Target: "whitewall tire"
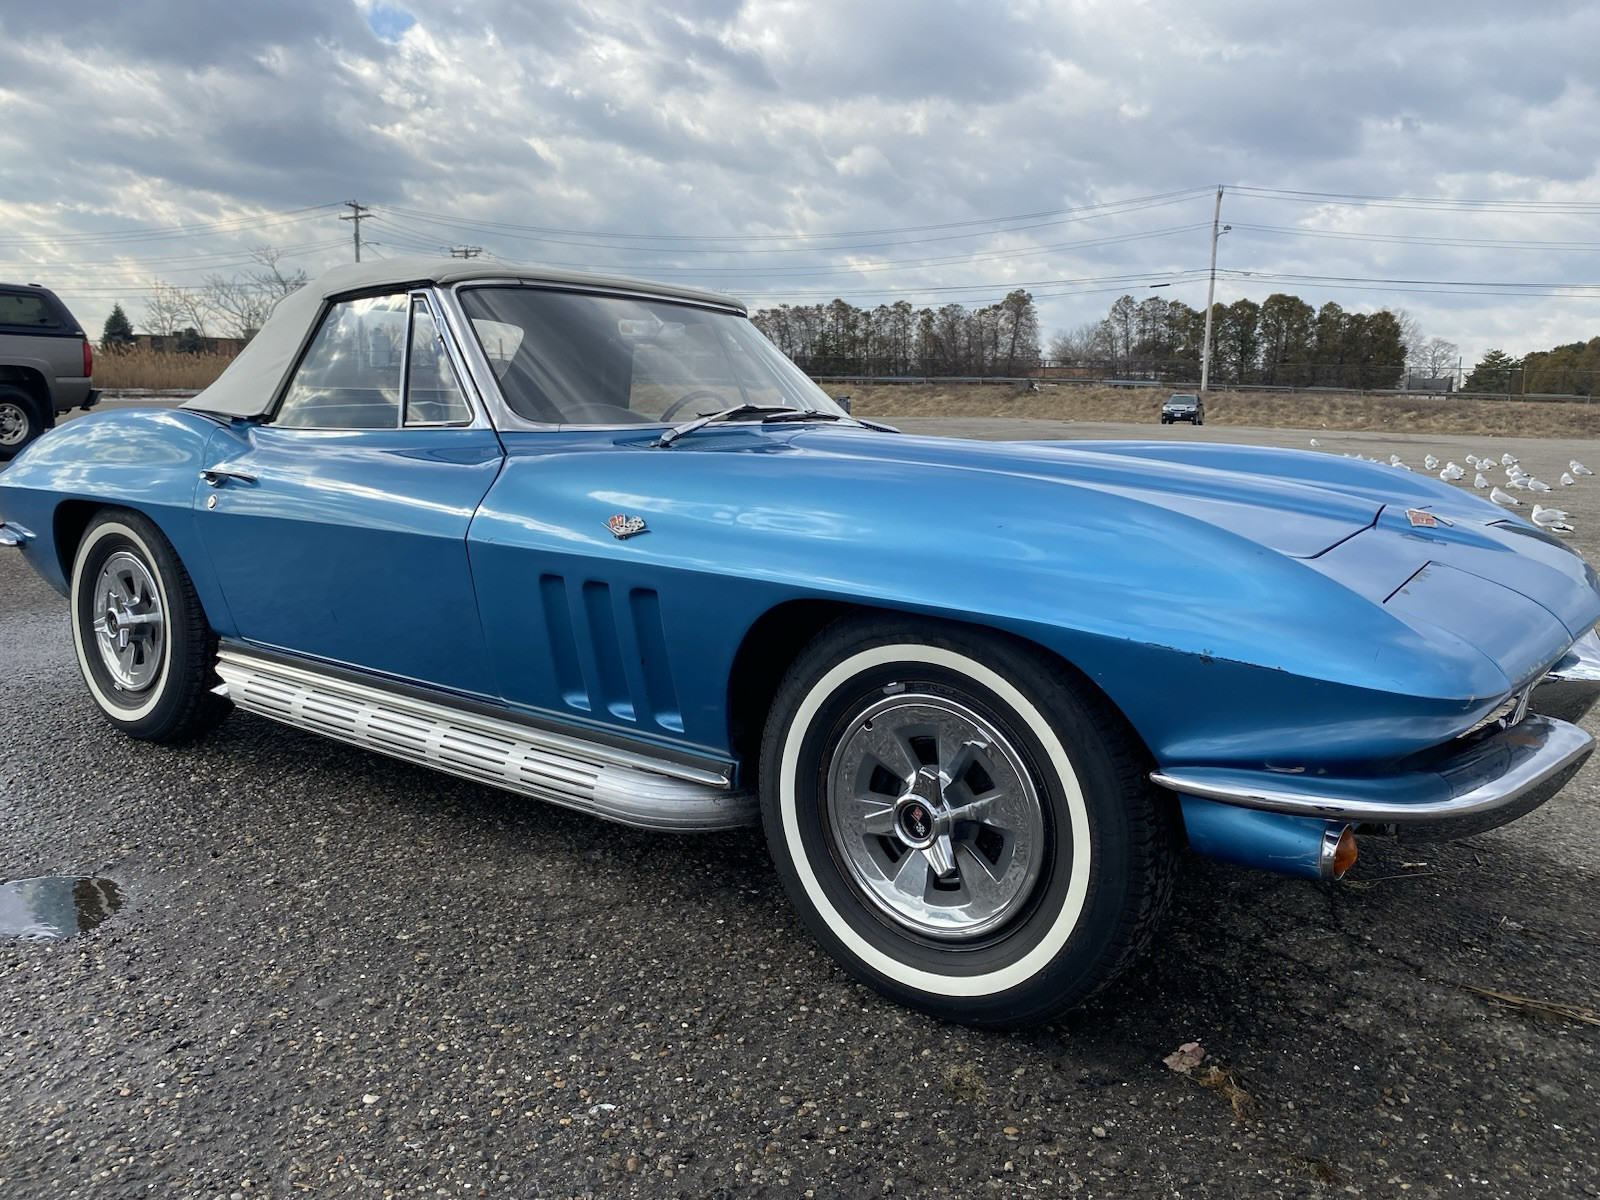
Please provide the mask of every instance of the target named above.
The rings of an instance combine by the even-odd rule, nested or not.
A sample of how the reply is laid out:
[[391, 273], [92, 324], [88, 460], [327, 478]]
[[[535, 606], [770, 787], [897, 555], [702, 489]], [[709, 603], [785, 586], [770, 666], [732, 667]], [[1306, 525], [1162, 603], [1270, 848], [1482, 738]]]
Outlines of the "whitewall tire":
[[962, 626], [881, 616], [850, 617], [826, 630], [802, 653], [781, 684], [766, 726], [760, 767], [763, 819], [773, 857], [794, 905], [811, 932], [849, 972], [886, 995], [942, 1018], [990, 1027], [1046, 1021], [1100, 989], [1148, 940], [1170, 889], [1176, 825], [1169, 805], [1147, 784], [1141, 747], [1109, 704], [1071, 668], [1018, 639]]
[[106, 509], [92, 519], [75, 552], [71, 578], [70, 601], [74, 647], [81, 672], [91, 696], [107, 720], [132, 737], [159, 742], [183, 741], [210, 730], [232, 707], [211, 691], [218, 681], [213, 669], [216, 643], [190, 579], [169, 542], [152, 521], [130, 510]]

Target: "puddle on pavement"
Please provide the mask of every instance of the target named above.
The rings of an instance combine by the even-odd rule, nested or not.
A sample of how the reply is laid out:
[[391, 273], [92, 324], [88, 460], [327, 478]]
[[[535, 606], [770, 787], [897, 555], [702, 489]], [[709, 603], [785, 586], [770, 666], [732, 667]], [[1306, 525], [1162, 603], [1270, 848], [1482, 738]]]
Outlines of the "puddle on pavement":
[[122, 905], [122, 895], [118, 886], [112, 879], [100, 877], [46, 876], [0, 883], [0, 935], [33, 940], [50, 940], [74, 937], [95, 928]]

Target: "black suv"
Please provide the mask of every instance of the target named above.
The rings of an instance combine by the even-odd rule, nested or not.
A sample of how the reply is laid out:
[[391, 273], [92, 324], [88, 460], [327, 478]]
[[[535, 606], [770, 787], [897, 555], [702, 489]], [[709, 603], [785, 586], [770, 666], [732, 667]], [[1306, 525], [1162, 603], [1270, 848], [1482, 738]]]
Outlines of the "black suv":
[[96, 403], [100, 394], [92, 388], [93, 349], [83, 329], [55, 294], [37, 285], [0, 284], [0, 462], [9, 459], [55, 422], [56, 415], [79, 407], [87, 409]]
[[1163, 425], [1180, 421], [1188, 421], [1197, 426], [1204, 424], [1204, 410], [1203, 401], [1196, 394], [1171, 394], [1161, 408], [1160, 420]]

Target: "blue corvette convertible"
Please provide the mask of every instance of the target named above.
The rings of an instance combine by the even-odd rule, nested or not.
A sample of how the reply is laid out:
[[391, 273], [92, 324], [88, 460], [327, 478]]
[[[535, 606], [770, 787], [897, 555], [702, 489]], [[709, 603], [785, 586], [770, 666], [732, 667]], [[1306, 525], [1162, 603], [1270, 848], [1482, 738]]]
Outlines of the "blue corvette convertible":
[[891, 997], [949, 1019], [994, 1026], [1045, 1020], [1094, 993], [1144, 945], [1160, 915], [1180, 847], [1248, 866], [1334, 879], [1354, 861], [1357, 836], [1450, 837], [1514, 820], [1565, 785], [1593, 747], [1576, 723], [1600, 691], [1600, 586], [1586, 562], [1544, 531], [1439, 481], [1335, 456], [1191, 443], [1001, 444], [909, 437], [848, 415], [760, 336], [738, 303], [720, 294], [630, 280], [450, 261], [396, 260], [336, 269], [288, 299], [219, 381], [180, 409], [97, 412], [45, 435], [0, 476], [0, 536], [69, 599], [76, 655], [91, 696], [110, 722], [137, 739], [198, 737], [237, 707], [390, 755], [649, 830], [694, 832], [762, 822], [786, 890], [809, 930], [847, 970]]

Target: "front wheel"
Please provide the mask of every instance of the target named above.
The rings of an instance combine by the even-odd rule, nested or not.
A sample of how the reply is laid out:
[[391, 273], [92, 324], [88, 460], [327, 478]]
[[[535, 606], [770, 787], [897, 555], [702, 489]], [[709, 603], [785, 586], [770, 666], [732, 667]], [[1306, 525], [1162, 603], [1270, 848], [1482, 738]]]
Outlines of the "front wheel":
[[0, 461], [6, 461], [13, 457], [42, 433], [45, 426], [39, 414], [39, 407], [33, 397], [19, 387], [5, 385], [0, 387]]
[[157, 527], [144, 516], [127, 510], [106, 510], [90, 523], [77, 549], [72, 573], [70, 600], [74, 644], [80, 668], [92, 698], [109, 721], [131, 737], [158, 742], [181, 742], [208, 731], [230, 712], [231, 704], [211, 691], [218, 681], [213, 668], [217, 644], [189, 577], [169, 542]]
[[1101, 989], [1148, 941], [1170, 890], [1176, 827], [1170, 807], [1148, 784], [1142, 752], [1118, 714], [1072, 670], [1013, 638], [940, 623], [868, 617], [847, 619], [821, 634], [786, 675], [768, 720], [761, 758], [762, 809], [767, 838], [790, 898], [813, 935], [851, 974], [888, 996], [941, 1018], [982, 1026], [1017, 1026], [1049, 1020]]

